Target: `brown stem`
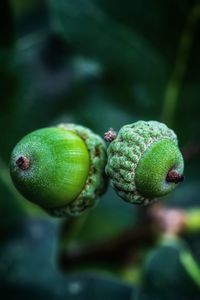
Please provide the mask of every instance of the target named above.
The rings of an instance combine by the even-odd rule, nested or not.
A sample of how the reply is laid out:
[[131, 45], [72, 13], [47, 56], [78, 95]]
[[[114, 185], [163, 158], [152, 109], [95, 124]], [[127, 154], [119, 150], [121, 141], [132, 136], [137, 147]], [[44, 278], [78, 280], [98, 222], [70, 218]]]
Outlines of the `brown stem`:
[[25, 156], [21, 156], [16, 160], [16, 164], [21, 170], [25, 170], [29, 169], [30, 165], [30, 160]]
[[184, 180], [184, 176], [179, 174], [176, 170], [172, 169], [172, 170], [168, 172], [166, 179], [167, 182], [169, 182], [177, 184], [183, 181]]
[[115, 138], [116, 140], [117, 135], [116, 131], [112, 128], [111, 128], [104, 134], [104, 139], [108, 142], [112, 142]]

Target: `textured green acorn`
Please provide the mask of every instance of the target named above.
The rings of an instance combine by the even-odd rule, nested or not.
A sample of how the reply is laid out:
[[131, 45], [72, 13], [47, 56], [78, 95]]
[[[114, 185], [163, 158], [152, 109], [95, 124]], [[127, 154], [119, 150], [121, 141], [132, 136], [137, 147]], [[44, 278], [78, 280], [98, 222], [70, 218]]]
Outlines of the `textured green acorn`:
[[56, 216], [77, 215], [96, 204], [98, 196], [103, 193], [106, 185], [104, 172], [106, 161], [106, 150], [104, 141], [97, 135], [87, 128], [73, 124], [60, 124], [59, 126], [40, 129], [33, 132], [24, 137], [15, 147], [12, 152], [10, 162], [10, 171], [12, 179], [16, 187], [24, 197], [43, 208], [51, 214]]
[[182, 155], [178, 147], [178, 142], [176, 134], [164, 124], [154, 121], [139, 121], [135, 123], [123, 126], [117, 135], [112, 130], [106, 133], [105, 137], [110, 143], [107, 150], [108, 158], [106, 169], [106, 173], [110, 177], [112, 186], [113, 186], [121, 198], [129, 202], [137, 204], [148, 204], [154, 201], [158, 198], [166, 195], [174, 189], [179, 182], [183, 181], [183, 175], [184, 164]]

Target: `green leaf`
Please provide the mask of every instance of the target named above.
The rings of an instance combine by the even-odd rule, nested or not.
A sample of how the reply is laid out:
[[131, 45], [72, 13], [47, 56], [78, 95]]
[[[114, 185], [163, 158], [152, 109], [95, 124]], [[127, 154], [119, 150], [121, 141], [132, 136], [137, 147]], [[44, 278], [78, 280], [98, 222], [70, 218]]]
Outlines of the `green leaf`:
[[143, 286], [144, 290], [149, 290], [156, 295], [157, 293], [159, 294], [163, 293], [169, 296], [165, 299], [176, 299], [177, 295], [186, 295], [190, 299], [200, 292], [199, 287], [199, 282], [198, 284], [195, 276], [194, 275], [194, 260], [188, 260], [188, 254], [192, 258], [184, 242], [176, 237], [172, 239], [166, 240], [159, 246], [153, 250], [150, 251], [148, 256], [144, 265], [144, 271], [143, 276], [144, 280], [144, 284]]
[[104, 81], [108, 87], [115, 91], [115, 97], [121, 97], [121, 102], [131, 103], [135, 99], [139, 101], [140, 90], [148, 90], [148, 97], [153, 100], [161, 97], [166, 78], [166, 68], [165, 63], [157, 50], [145, 39], [140, 35], [129, 28], [115, 21], [107, 14], [106, 10], [101, 8], [96, 1], [87, 0], [83, 2], [80, 0], [69, 1], [51, 0], [53, 18], [56, 19], [55, 23], [59, 25], [60, 31], [68, 42], [83, 55], [93, 58], [100, 62], [105, 68], [105, 74]]
[[85, 273], [67, 276], [62, 275], [55, 265], [57, 236], [58, 232], [58, 222], [39, 220], [32, 220], [28, 219], [23, 221], [19, 227], [16, 227], [5, 243], [1, 243], [0, 248], [0, 280], [1, 296], [3, 293], [5, 299], [40, 299], [43, 297], [48, 300], [52, 300], [57, 299], [62, 300], [66, 299], [70, 300], [74, 299], [87, 300], [91, 300], [95, 299], [99, 300], [106, 299], [113, 300], [111, 299], [120, 300], [125, 299], [129, 300], [134, 290], [131, 286], [125, 284], [111, 277], [103, 276], [93, 273]]

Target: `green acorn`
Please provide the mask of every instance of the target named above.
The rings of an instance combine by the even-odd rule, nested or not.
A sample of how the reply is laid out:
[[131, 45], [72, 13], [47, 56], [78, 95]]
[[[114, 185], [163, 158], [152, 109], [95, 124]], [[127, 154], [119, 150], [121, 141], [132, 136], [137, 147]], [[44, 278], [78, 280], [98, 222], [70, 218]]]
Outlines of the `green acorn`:
[[143, 204], [145, 205], [155, 201], [158, 198], [166, 195], [174, 189], [177, 183], [183, 181], [183, 175], [184, 164], [182, 155], [178, 147], [178, 142], [176, 134], [164, 124], [154, 121], [144, 122], [146, 121], [137, 121], [139, 122], [123, 126], [117, 135], [111, 128], [105, 135], [105, 139], [110, 142], [107, 151], [108, 157], [106, 169], [106, 174], [110, 177], [112, 186], [114, 187], [120, 197], [129, 202], [136, 204]]
[[87, 128], [73, 124], [60, 124], [59, 126], [46, 128], [37, 130], [27, 135], [17, 144], [12, 152], [10, 162], [10, 173], [13, 181], [16, 187], [25, 198], [38, 205], [54, 216], [77, 215], [96, 204], [98, 196], [103, 193], [106, 185], [104, 172], [106, 161], [106, 147], [104, 141], [97, 135]]

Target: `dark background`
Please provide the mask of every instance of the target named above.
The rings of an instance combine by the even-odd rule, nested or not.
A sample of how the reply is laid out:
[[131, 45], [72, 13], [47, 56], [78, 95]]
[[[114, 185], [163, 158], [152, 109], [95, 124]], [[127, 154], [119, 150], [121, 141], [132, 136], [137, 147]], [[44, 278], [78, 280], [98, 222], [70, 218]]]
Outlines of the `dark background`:
[[[46, 213], [22, 198], [13, 187], [9, 176], [8, 165], [10, 153], [17, 141], [32, 130], [63, 122], [73, 122], [87, 126], [102, 136], [110, 126], [117, 130], [123, 125], [140, 120], [155, 120], [162, 121], [175, 130], [179, 138], [179, 144], [185, 157], [185, 182], [163, 201], [167, 207], [186, 210], [200, 207], [199, 187], [200, 181], [200, 57], [200, 2], [188, 0], [139, 1], [123, 0], [1, 0], [0, 7], [0, 200], [0, 275], [1, 299], [87, 299], [138, 299], [142, 300], [177, 299], [200, 299], [200, 270], [198, 266], [200, 262], [200, 213], [195, 231], [176, 238], [169, 244], [155, 243], [153, 232], [148, 232], [149, 220], [144, 209], [132, 206], [124, 202], [109, 188], [97, 207], [91, 211], [76, 237], [70, 241], [69, 256], [60, 259], [60, 221], [49, 217]], [[179, 255], [183, 249], [189, 250], [196, 262], [196, 267], [189, 261], [194, 276], [181, 264]]]

